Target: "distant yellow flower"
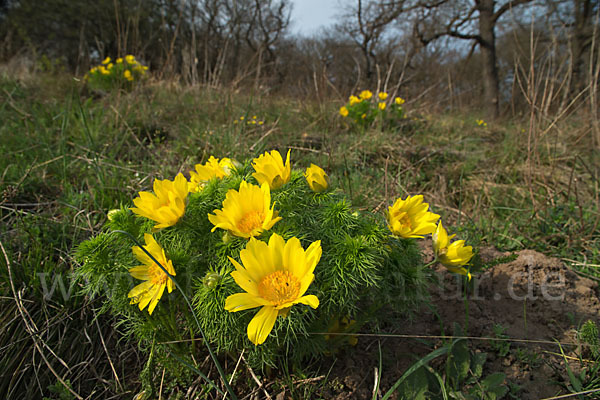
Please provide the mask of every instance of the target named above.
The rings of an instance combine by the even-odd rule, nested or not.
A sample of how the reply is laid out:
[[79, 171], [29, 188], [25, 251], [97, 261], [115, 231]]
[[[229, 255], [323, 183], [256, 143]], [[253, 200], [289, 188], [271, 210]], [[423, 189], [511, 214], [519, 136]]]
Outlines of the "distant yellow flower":
[[271, 205], [271, 198], [268, 184], [264, 183], [259, 187], [242, 181], [240, 185], [239, 191], [231, 189], [226, 193], [226, 197], [222, 204], [222, 209], [213, 210], [214, 214], [208, 214], [208, 219], [214, 226], [211, 231], [221, 228], [227, 230], [234, 235], [240, 237], [248, 238], [259, 235], [265, 230], [269, 230], [273, 225], [281, 219]]
[[379, 102], [378, 104], [378, 108], [383, 111], [383, 109], [384, 111], [386, 107], [386, 103], [384, 102]]
[[[139, 246], [133, 246], [132, 250], [137, 259], [144, 264], [133, 268], [129, 269], [130, 274], [137, 279], [146, 281], [136, 286], [128, 293], [128, 297], [132, 298], [130, 304], [138, 304], [140, 311], [148, 305], [148, 313], [152, 314], [159, 300], [163, 296], [165, 286], [170, 294], [173, 289], [173, 281]], [[145, 248], [171, 275], [175, 276], [176, 274], [171, 260], [167, 259], [164, 250], [155, 240], [152, 235], [146, 233], [144, 236], [146, 245]]]
[[349, 102], [350, 106], [361, 102], [361, 99], [353, 95], [352, 94], [349, 98]]
[[448, 236], [447, 232], [440, 221], [435, 231], [432, 236], [434, 252], [439, 262], [441, 263], [452, 272], [464, 275], [471, 279], [471, 276], [467, 269], [462, 266], [467, 264], [473, 256], [472, 247], [470, 246], [464, 246], [465, 241], [461, 239], [450, 244], [449, 242], [455, 235]]
[[92, 74], [96, 72], [98, 69], [98, 67], [94, 67], [90, 69], [90, 73], [92, 73]]
[[404, 200], [398, 198], [393, 205], [389, 207], [386, 215], [389, 228], [392, 234], [405, 238], [422, 238], [425, 234], [433, 233], [436, 228], [435, 222], [440, 218], [437, 214], [427, 211], [429, 206], [427, 203], [423, 203], [423, 195], [409, 196]]
[[291, 150], [288, 150], [285, 165], [283, 162], [282, 156], [276, 149], [270, 152], [266, 152], [257, 158], [253, 159], [252, 165], [256, 172], [251, 175], [259, 182], [259, 184], [267, 183], [272, 191], [279, 188], [290, 180], [291, 174], [290, 154]]
[[195, 171], [190, 171], [190, 190], [195, 192], [202, 188], [202, 186], [213, 178], [220, 179], [231, 174], [231, 172], [235, 167], [231, 159], [227, 158], [223, 158], [220, 160], [212, 156], [209, 159], [205, 164], [195, 164]]
[[367, 90], [363, 90], [359, 95], [361, 100], [369, 100], [372, 96], [373, 95], [371, 91]]
[[99, 66], [99, 71], [100, 69], [101, 74], [105, 75], [109, 75], [111, 73], [103, 66]]
[[379, 99], [382, 100], [382, 101], [387, 99], [388, 97], [388, 93], [384, 92], [380, 92], [378, 95]]
[[302, 247], [298, 238], [293, 237], [286, 242], [280, 235], [273, 234], [267, 243], [252, 238], [240, 253], [241, 264], [229, 257], [236, 269], [231, 275], [235, 281], [245, 292], [230, 295], [225, 302], [225, 309], [230, 312], [241, 311], [258, 307], [262, 307], [250, 322], [247, 328], [248, 339], [256, 345], [262, 344], [270, 333], [279, 315], [286, 317], [292, 305], [300, 303], [307, 305], [314, 309], [319, 306], [319, 299], [314, 295], [304, 295], [314, 279], [314, 270], [322, 255], [320, 240], [312, 243], [305, 251]]
[[306, 171], [304, 175], [311, 189], [316, 192], [322, 192], [327, 189], [329, 184], [329, 180], [327, 175], [323, 169], [318, 166], [311, 163], [310, 167]]
[[347, 117], [349, 113], [348, 109], [344, 106], [342, 106], [339, 111], [340, 115], [344, 117]]
[[130, 71], [129, 70], [125, 70], [123, 74], [123, 75], [128, 81], [132, 81], [133, 79], [133, 77]]
[[123, 58], [117, 58], [116, 61], [117, 64], [119, 64], [123, 63]]
[[130, 64], [134, 64], [135, 62], [135, 57], [132, 55], [127, 55], [125, 58], [126, 62]]
[[487, 127], [487, 123], [483, 120], [482, 119], [478, 119], [477, 121], [476, 119], [476, 124], [477, 122], [478, 126], [482, 126]]
[[336, 318], [333, 322], [328, 328], [327, 332], [333, 334], [331, 335], [327, 334], [324, 336], [325, 340], [331, 340], [335, 341], [346, 342], [352, 346], [355, 346], [358, 342], [358, 337], [355, 335], [348, 335], [349, 332], [353, 332], [355, 328], [356, 321], [346, 316], [340, 318]]
[[401, 105], [405, 103], [405, 100], [399, 97], [397, 97], [395, 98], [395, 102], [397, 105]]
[[106, 68], [109, 70], [111, 70], [113, 67], [113, 63], [109, 63]]
[[159, 229], [169, 227], [175, 225], [184, 214], [186, 198], [188, 194], [188, 183], [183, 174], [179, 173], [173, 181], [167, 180], [155, 180], [153, 185], [154, 193], [146, 192], [145, 191], [139, 192], [139, 196], [132, 201], [136, 207], [131, 209], [134, 213], [159, 223], [153, 227]]
[[110, 57], [106, 57], [102, 62], [103, 65], [109, 64], [111, 62], [111, 58]]
[[361, 116], [362, 119], [366, 119], [366, 113], [363, 113]]

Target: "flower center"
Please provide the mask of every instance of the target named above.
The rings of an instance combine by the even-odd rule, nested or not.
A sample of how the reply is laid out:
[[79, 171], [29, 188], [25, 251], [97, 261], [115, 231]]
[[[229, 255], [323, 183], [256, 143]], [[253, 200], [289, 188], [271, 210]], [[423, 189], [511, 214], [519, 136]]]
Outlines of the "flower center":
[[294, 300], [298, 298], [300, 290], [300, 282], [294, 275], [287, 271], [276, 271], [261, 279], [258, 285], [258, 291], [261, 297], [271, 302], [277, 306]]
[[408, 213], [402, 211], [398, 217], [398, 220], [401, 226], [405, 228], [412, 229], [412, 225]]
[[265, 218], [263, 211], [250, 211], [243, 216], [237, 224], [237, 228], [242, 232], [248, 234], [257, 228], [261, 227]]
[[168, 277], [165, 273], [159, 266], [154, 263], [148, 267], [148, 272], [149, 280], [155, 285], [163, 285], [167, 282]]

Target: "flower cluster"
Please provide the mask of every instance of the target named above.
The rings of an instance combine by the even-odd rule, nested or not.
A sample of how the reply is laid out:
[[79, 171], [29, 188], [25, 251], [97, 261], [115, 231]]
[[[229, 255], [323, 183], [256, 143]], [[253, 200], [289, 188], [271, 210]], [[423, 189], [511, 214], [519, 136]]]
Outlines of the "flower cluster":
[[395, 97], [392, 101], [387, 92], [379, 92], [376, 97], [370, 90], [364, 90], [357, 96], [351, 95], [347, 103], [340, 108], [339, 112], [342, 117], [350, 119], [354, 123], [360, 126], [368, 126], [372, 124], [378, 116], [385, 118], [402, 119], [404, 115], [403, 105], [405, 100], [399, 97]]
[[148, 67], [141, 64], [137, 61], [133, 55], [128, 55], [122, 58], [118, 58], [114, 60], [109, 57], [107, 57], [98, 65], [91, 68], [89, 72], [85, 74], [84, 78], [92, 88], [97, 89], [109, 90], [115, 88], [131, 88], [135, 82], [142, 80], [146, 75]]
[[[255, 238], [281, 220], [271, 201], [271, 190], [277, 190], [290, 181], [291, 174], [290, 151], [288, 151], [285, 164], [280, 153], [274, 149], [254, 159], [252, 164], [255, 171], [252, 175], [260, 186], [242, 180], [238, 189], [229, 189], [220, 209], [215, 209], [207, 218], [214, 225], [211, 231], [223, 229], [232, 235], [250, 240], [240, 255], [243, 266], [234, 259], [228, 257], [237, 270], [230, 274], [245, 292], [227, 297], [225, 310], [233, 312], [261, 306], [260, 310], [248, 326], [248, 337], [256, 345], [263, 343], [271, 331], [278, 315], [286, 316], [293, 304], [301, 303], [316, 308], [320, 302], [315, 295], [304, 295], [314, 278], [313, 272], [321, 256], [320, 241], [315, 241], [304, 252], [297, 237], [286, 240], [274, 233], [267, 244]], [[130, 209], [136, 214], [156, 222], [154, 230], [174, 226], [185, 215], [186, 199], [189, 193], [199, 192], [213, 179], [222, 179], [230, 175], [235, 168], [235, 162], [228, 158], [218, 159], [212, 156], [205, 164], [197, 164], [190, 174], [190, 182], [180, 173], [174, 180], [154, 180], [154, 193], [142, 192], [133, 200], [135, 207]], [[164, 291], [165, 285], [172, 291], [172, 280], [138, 247], [134, 247], [135, 256], [145, 265], [130, 270], [133, 277], [147, 281], [132, 289], [127, 296], [133, 298], [132, 303], [139, 303], [140, 310], [149, 305], [148, 312], [152, 313]], [[328, 189], [328, 177], [320, 167], [312, 164], [305, 173], [307, 185], [316, 192], [322, 192]], [[164, 251], [150, 234], [145, 234], [147, 249], [171, 275], [175, 275], [172, 263], [166, 257]]]
[[238, 124], [255, 125], [261, 126], [264, 125], [264, 120], [258, 119], [257, 115], [253, 115], [251, 118], [247, 118], [244, 116], [242, 116], [238, 119], [234, 120], [233, 124]]
[[483, 120], [482, 119], [478, 119], [477, 118], [476, 123], [479, 126], [483, 126], [481, 127], [487, 128], [488, 124]]
[[[436, 258], [452, 271], [462, 273], [472, 251], [461, 240], [450, 244], [448, 235], [420, 195], [397, 200], [387, 210], [387, 221], [380, 215], [354, 211], [349, 200], [339, 188], [334, 188], [326, 172], [314, 163], [301, 170], [294, 168], [294, 154], [272, 150], [240, 163], [230, 158], [211, 157], [172, 179], [155, 179], [152, 191], [140, 191], [131, 208], [110, 211], [106, 230], [82, 244], [77, 252], [81, 265], [75, 274], [85, 279], [84, 292], [94, 294], [106, 287], [115, 288], [108, 298], [110, 309], [122, 318], [140, 340], [163, 347], [185, 335], [199, 337], [199, 325], [209, 342], [220, 351], [246, 351], [249, 362], [264, 366], [283, 353], [297, 358], [333, 352], [339, 347], [355, 344], [358, 339], [352, 336], [367, 322], [395, 323], [417, 307], [427, 283], [419, 248], [414, 239], [433, 233]], [[129, 233], [143, 244], [131, 247], [116, 231]], [[182, 296], [192, 299], [189, 304], [182, 301]], [[182, 294], [171, 293], [176, 286]]]
[[400, 198], [395, 201], [393, 205], [388, 208], [386, 215], [389, 228], [393, 235], [405, 238], [422, 238], [428, 234], [432, 234], [433, 247], [437, 262], [438, 261], [452, 272], [466, 275], [470, 280], [471, 276], [465, 266], [469, 262], [473, 255], [472, 246], [464, 246], [465, 240], [460, 240], [450, 244], [449, 242], [455, 235], [448, 236], [446, 231], [441, 221], [435, 225], [441, 216], [428, 211], [429, 204], [423, 202], [423, 195], [417, 195], [415, 196], [408, 196], [404, 200]]

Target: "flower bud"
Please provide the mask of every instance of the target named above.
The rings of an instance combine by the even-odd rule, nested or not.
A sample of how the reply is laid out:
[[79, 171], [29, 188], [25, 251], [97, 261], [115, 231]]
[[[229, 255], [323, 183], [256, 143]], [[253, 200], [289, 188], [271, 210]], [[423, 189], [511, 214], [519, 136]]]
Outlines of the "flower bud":
[[215, 272], [208, 272], [202, 280], [203, 285], [207, 288], [210, 289], [214, 289], [220, 283], [221, 279], [221, 275]]
[[329, 180], [327, 175], [323, 169], [313, 164], [311, 164], [304, 174], [307, 181], [311, 189], [316, 192], [323, 192], [328, 188], [329, 184]]

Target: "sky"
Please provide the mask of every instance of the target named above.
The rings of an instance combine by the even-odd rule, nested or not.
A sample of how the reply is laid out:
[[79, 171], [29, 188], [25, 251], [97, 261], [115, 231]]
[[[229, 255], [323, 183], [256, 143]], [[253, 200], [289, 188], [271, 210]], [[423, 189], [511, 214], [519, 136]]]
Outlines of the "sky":
[[318, 32], [321, 27], [329, 26], [335, 22], [334, 17], [339, 9], [338, 0], [292, 0], [293, 8], [291, 18], [292, 25], [290, 30], [294, 33], [299, 33], [307, 36]]

